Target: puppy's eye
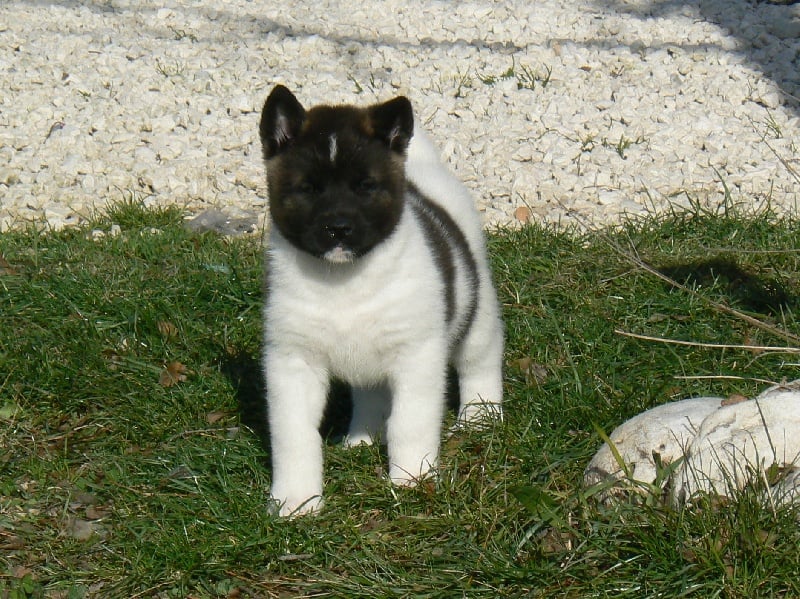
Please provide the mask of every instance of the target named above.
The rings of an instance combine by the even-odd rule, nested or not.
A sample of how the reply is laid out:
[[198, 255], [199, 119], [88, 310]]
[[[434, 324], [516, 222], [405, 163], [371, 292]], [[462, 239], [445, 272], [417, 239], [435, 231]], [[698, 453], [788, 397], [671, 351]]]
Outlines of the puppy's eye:
[[292, 186], [292, 190], [294, 193], [307, 194], [311, 194], [317, 191], [317, 187], [310, 181], [300, 181]]
[[362, 193], [366, 194], [370, 194], [374, 193], [379, 190], [379, 185], [378, 181], [374, 178], [370, 177], [366, 177], [357, 181], [354, 186], [356, 191]]

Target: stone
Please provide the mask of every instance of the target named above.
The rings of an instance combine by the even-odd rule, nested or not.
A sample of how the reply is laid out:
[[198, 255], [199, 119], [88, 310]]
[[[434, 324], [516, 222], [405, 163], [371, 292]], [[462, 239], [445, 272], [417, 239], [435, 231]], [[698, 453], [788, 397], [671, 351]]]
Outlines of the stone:
[[258, 217], [256, 213], [242, 215], [232, 216], [220, 210], [214, 209], [209, 209], [199, 214], [190, 220], [186, 222], [186, 227], [191, 230], [200, 232], [211, 231], [227, 236], [238, 235], [245, 233], [251, 233], [255, 231], [258, 223]]
[[772, 34], [781, 39], [788, 40], [797, 40], [800, 36], [800, 18], [792, 18], [787, 15], [782, 18], [771, 19], [768, 23], [768, 29]]
[[605, 442], [586, 467], [584, 475], [585, 484], [592, 485], [612, 480], [622, 480], [627, 478], [626, 469], [632, 480], [647, 485], [653, 484], [659, 474], [656, 462], [656, 455], [662, 464], [667, 465], [682, 457], [705, 418], [721, 407], [722, 397], [697, 397], [661, 405], [646, 411], [630, 419], [612, 431], [609, 438], [622, 460], [624, 467], [617, 460], [609, 444]]
[[584, 470], [584, 482], [587, 486], [608, 485], [598, 496], [607, 501], [618, 495], [659, 492], [668, 488], [671, 501], [676, 505], [691, 504], [698, 494], [711, 494], [721, 497], [732, 497], [749, 484], [762, 485], [772, 504], [798, 500], [800, 494], [800, 380], [771, 387], [753, 399], [709, 397], [690, 398], [652, 408], [630, 419], [615, 429], [609, 436], [613, 449], [605, 442]]
[[12, 169], [8, 168], [2, 168], [0, 171], [0, 184], [10, 186], [15, 184], [19, 182], [19, 176], [18, 172]]
[[686, 452], [686, 458], [676, 475], [673, 487], [673, 497], [679, 504], [690, 500], [698, 493], [712, 493], [722, 496], [731, 496], [756, 478], [767, 481], [779, 498], [794, 497], [800, 490], [800, 477], [797, 473], [800, 468], [800, 380], [772, 387], [753, 399], [721, 407], [704, 420]]

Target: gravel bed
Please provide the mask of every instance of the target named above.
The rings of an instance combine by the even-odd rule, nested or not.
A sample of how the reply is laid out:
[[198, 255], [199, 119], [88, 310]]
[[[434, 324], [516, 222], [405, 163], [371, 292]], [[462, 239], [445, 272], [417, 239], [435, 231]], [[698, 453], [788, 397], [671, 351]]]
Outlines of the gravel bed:
[[234, 223], [258, 222], [266, 209], [265, 181], [257, 134], [260, 107], [274, 83], [286, 83], [306, 105], [322, 102], [368, 103], [408, 94], [453, 169], [475, 193], [488, 225], [508, 226], [526, 219], [603, 224], [616, 221], [622, 213], [636, 214], [695, 203], [717, 207], [724, 203], [769, 204], [780, 212], [797, 212], [800, 194], [800, 4], [735, 0], [587, 0], [440, 1], [364, 0], [346, 3], [327, 0], [280, 2], [236, 0], [5, 0], [0, 7], [0, 231], [35, 221], [57, 228], [81, 222], [108, 203], [133, 198], [153, 205], [183, 205], [189, 214], [219, 215]]

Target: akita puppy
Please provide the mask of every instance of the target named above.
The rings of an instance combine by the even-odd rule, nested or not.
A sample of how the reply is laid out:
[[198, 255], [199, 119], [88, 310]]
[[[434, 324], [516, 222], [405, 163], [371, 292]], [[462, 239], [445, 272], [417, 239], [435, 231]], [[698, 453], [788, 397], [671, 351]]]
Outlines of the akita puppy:
[[488, 414], [501, 414], [503, 329], [487, 259], [481, 221], [468, 191], [447, 171], [430, 139], [415, 124], [411, 104], [405, 97], [366, 107], [320, 105], [306, 110], [287, 88], [277, 85], [266, 100], [261, 114], [260, 133], [267, 173], [271, 225], [268, 243], [264, 365], [272, 452], [272, 495], [281, 515], [295, 515], [321, 509], [323, 488], [323, 444], [319, 431], [332, 376], [352, 385], [353, 414], [345, 444], [352, 445], [383, 439], [388, 445], [389, 477], [397, 485], [412, 485], [437, 467], [449, 364], [457, 371], [460, 397], [459, 420], [469, 422]]

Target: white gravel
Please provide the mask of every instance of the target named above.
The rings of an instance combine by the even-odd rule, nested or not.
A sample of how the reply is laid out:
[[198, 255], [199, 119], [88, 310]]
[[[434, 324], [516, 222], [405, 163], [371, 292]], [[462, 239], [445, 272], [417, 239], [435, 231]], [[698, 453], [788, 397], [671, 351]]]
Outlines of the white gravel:
[[800, 5], [736, 0], [610, 0], [414, 1], [390, 0], [269, 2], [241, 0], [4, 0], [0, 6], [0, 231], [36, 220], [57, 227], [80, 222], [105, 204], [134, 196], [154, 205], [178, 204], [194, 214], [214, 209], [236, 219], [264, 213], [267, 198], [256, 130], [260, 107], [274, 83], [287, 84], [306, 105], [321, 102], [371, 102], [408, 94], [455, 171], [474, 191], [489, 224], [509, 225], [529, 215], [536, 220], [612, 222], [622, 213], [662, 210], [695, 202], [719, 207], [728, 198], [746, 205], [769, 203], [778, 211], [796, 213], [800, 201], [800, 126]]

